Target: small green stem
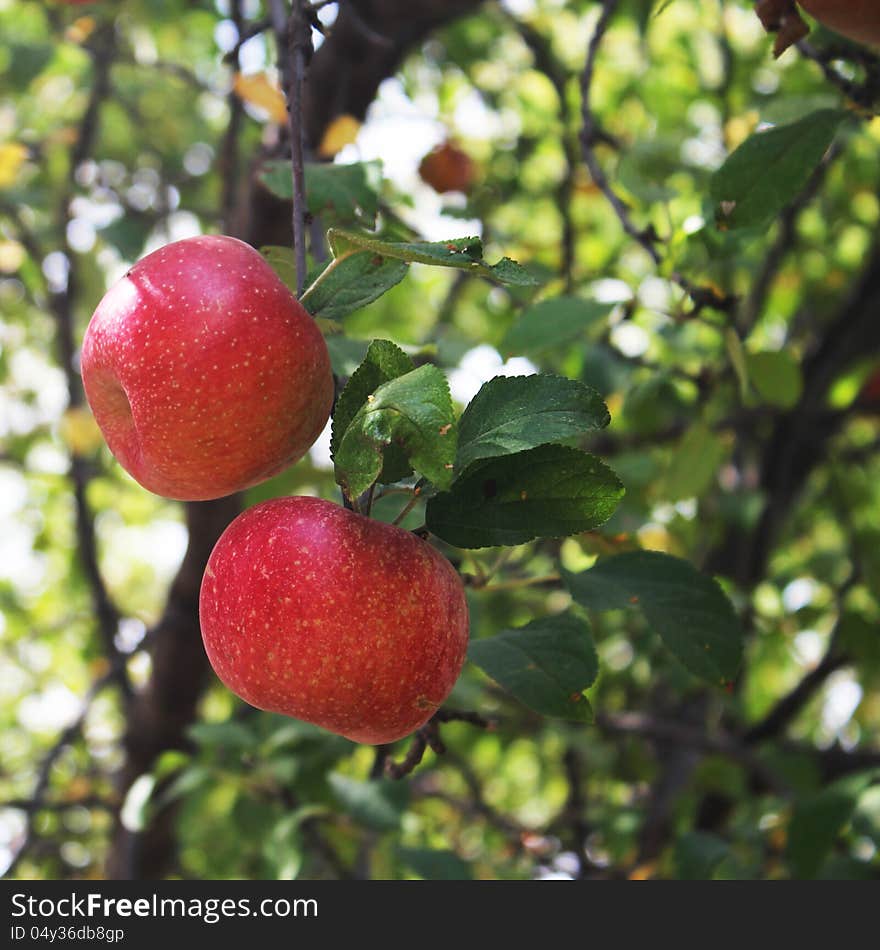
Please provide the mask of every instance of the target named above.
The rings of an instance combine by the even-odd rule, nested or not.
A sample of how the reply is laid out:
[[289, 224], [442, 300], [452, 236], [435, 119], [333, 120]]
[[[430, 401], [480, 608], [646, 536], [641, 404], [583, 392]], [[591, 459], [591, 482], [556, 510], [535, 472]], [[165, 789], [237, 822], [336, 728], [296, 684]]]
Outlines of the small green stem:
[[414, 490], [411, 498], [406, 505], [394, 520], [392, 524], [396, 526], [400, 524], [412, 510], [420, 499], [421, 493], [421, 489], [417, 487]]

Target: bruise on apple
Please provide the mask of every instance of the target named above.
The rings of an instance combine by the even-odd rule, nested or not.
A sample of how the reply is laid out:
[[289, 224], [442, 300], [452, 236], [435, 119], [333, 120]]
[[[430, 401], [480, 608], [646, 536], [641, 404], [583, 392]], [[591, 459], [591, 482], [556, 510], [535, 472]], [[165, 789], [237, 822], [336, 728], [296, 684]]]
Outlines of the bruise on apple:
[[86, 397], [110, 449], [125, 469], [144, 487], [157, 494], [180, 500], [205, 500], [231, 494], [271, 477], [303, 456], [326, 425], [333, 399], [333, 380], [326, 345], [314, 321], [257, 252], [239, 240], [221, 236], [204, 236], [171, 243], [142, 259], [106, 294], [92, 317], [83, 342], [81, 365]]
[[200, 616], [204, 645], [214, 670], [225, 685], [251, 705], [307, 721], [358, 742], [384, 745], [406, 736], [425, 723], [451, 691], [464, 663], [468, 637], [468, 615], [463, 583], [449, 562], [425, 541], [402, 529], [366, 518], [329, 502], [309, 497], [289, 497], [262, 503], [240, 515], [220, 538], [208, 562], [200, 594]]

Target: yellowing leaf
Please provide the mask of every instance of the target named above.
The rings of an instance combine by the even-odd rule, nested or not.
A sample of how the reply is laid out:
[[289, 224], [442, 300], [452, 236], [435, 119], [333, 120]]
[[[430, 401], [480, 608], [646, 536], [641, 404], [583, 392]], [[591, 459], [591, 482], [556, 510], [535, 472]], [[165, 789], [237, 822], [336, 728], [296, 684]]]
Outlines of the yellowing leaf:
[[326, 129], [318, 150], [319, 157], [330, 158], [334, 156], [347, 145], [355, 141], [361, 127], [361, 122], [349, 114], [344, 114], [335, 118]]
[[278, 86], [265, 72], [252, 74], [236, 74], [233, 83], [233, 90], [240, 99], [266, 112], [272, 121], [278, 124], [285, 124], [287, 120], [286, 99]]
[[0, 189], [9, 187], [15, 183], [22, 165], [27, 160], [29, 153], [27, 146], [16, 142], [10, 142], [0, 145]]
[[90, 411], [84, 406], [69, 408], [62, 417], [59, 428], [60, 436], [74, 455], [85, 455], [91, 453], [99, 447], [104, 439]]
[[82, 44], [93, 32], [97, 24], [94, 17], [86, 15], [78, 18], [69, 26], [65, 32], [65, 39], [75, 44]]

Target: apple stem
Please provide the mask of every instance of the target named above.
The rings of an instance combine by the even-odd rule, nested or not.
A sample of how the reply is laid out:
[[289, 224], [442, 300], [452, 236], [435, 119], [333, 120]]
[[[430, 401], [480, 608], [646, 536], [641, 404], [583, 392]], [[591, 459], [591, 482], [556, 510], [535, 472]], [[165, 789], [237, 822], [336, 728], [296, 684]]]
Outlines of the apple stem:
[[364, 516], [369, 517], [371, 513], [376, 483], [375, 482], [357, 499], [356, 508]]
[[441, 724], [458, 721], [467, 723], [490, 732], [497, 728], [497, 722], [478, 713], [464, 710], [439, 708], [431, 719], [413, 733], [411, 745], [403, 759], [397, 762], [390, 759], [388, 746], [381, 746], [377, 748], [376, 760], [371, 771], [371, 778], [379, 778], [383, 773], [389, 777], [398, 780], [413, 772], [423, 759], [428, 747], [438, 755], [446, 754], [447, 748], [440, 735], [439, 728]]
[[405, 506], [391, 524], [398, 527], [402, 522], [415, 506], [421, 497], [422, 489], [426, 483], [426, 479], [420, 479], [416, 484], [412, 490], [412, 496]]

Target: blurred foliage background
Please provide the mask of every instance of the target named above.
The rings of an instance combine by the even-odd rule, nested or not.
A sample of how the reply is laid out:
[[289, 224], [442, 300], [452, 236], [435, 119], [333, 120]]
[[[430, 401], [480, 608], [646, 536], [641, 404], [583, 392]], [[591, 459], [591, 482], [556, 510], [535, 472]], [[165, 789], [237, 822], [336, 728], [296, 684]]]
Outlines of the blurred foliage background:
[[[510, 255], [543, 281], [537, 299], [565, 294], [586, 302], [573, 319], [554, 326], [522, 317], [533, 294], [418, 265], [382, 299], [345, 319], [345, 336], [330, 339], [338, 373], [351, 373], [370, 338], [389, 338], [443, 367], [462, 407], [491, 376], [544, 370], [584, 380], [602, 392], [613, 423], [588, 444], [620, 473], [628, 494], [602, 531], [506, 551], [450, 552], [464, 573], [498, 582], [468, 591], [474, 638], [567, 610], [571, 597], [552, 580], [559, 567], [581, 571], [603, 555], [640, 547], [679, 555], [721, 578], [746, 628], [746, 656], [738, 679], [721, 691], [694, 681], [632, 612], [590, 614], [601, 674], [588, 695], [597, 717], [590, 726], [544, 719], [517, 704], [469, 664], [449, 704], [493, 719], [491, 731], [461, 721], [442, 726], [445, 755], [433, 752], [404, 780], [381, 779], [375, 750], [243, 706], [204, 669], [189, 587], [232, 509], [176, 505], [146, 493], [114, 463], [82, 400], [75, 353], [96, 302], [135, 259], [166, 242], [210, 230], [240, 234], [256, 244], [284, 244], [290, 212], [260, 186], [255, 173], [263, 159], [284, 155], [285, 132], [278, 119], [275, 45], [260, 0], [127, 0], [80, 5], [0, 0], [0, 866], [19, 877], [324, 878], [877, 877], [880, 836], [880, 626], [880, 464], [878, 460], [880, 260], [877, 242], [880, 131], [877, 57], [817, 27], [806, 45], [773, 61], [770, 41], [746, 0], [421, 2], [343, 2], [322, 5], [307, 109], [314, 148], [339, 114], [364, 121], [332, 148], [337, 162], [382, 160], [382, 207], [430, 239], [482, 234], [488, 260]], [[719, 231], [709, 190], [713, 172], [755, 129], [843, 106], [853, 113], [798, 198], [764, 227]], [[241, 499], [244, 506], [284, 492], [338, 498], [325, 437], [299, 465]], [[471, 156], [477, 177], [466, 193], [439, 194], [418, 177], [421, 158], [447, 139]], [[592, 153], [644, 239], [628, 235], [583, 158]], [[592, 37], [601, 35], [590, 85], [591, 136], [581, 136], [583, 65]], [[377, 94], [358, 102], [359, 69], [368, 71]], [[374, 514], [391, 520], [401, 508], [392, 495]]]

